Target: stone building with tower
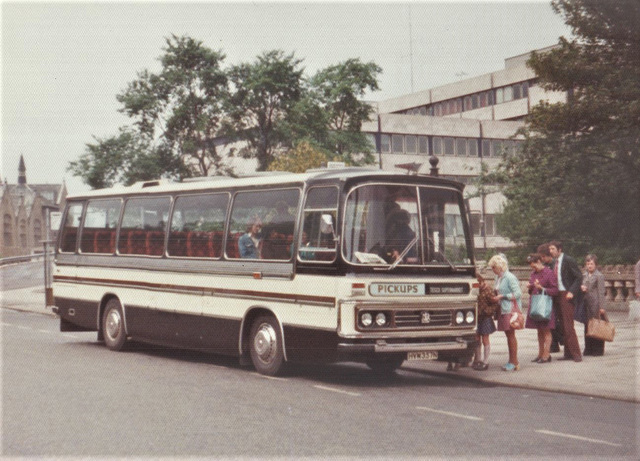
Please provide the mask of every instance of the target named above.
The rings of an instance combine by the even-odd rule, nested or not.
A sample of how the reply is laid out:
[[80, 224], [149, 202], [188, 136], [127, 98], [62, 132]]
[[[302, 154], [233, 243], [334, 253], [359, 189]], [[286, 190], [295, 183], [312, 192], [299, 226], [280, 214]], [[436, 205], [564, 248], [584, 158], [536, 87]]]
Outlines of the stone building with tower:
[[21, 154], [19, 163], [17, 184], [9, 184], [6, 180], [0, 184], [0, 221], [2, 238], [0, 240], [0, 258], [32, 254], [43, 250], [42, 242], [47, 236], [47, 212], [62, 210], [67, 194], [66, 183], [56, 184], [28, 184], [24, 158]]

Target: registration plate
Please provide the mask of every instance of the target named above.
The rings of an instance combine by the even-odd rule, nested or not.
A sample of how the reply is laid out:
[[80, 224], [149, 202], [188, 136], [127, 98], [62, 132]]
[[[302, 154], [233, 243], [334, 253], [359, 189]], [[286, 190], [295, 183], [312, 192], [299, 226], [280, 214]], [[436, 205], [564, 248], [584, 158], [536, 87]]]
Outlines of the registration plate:
[[438, 352], [436, 351], [422, 351], [418, 352], [409, 352], [407, 358], [407, 360], [411, 361], [426, 360], [437, 360], [438, 356]]

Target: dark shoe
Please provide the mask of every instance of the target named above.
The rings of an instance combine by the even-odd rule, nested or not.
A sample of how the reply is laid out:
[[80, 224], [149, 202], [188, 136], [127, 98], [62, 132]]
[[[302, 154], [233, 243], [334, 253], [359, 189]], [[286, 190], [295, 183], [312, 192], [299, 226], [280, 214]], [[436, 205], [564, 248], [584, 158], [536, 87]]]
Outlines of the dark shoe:
[[552, 361], [552, 357], [550, 355], [547, 359], [543, 359], [541, 358], [537, 360], [537, 363], [541, 364], [544, 363], [550, 363]]
[[472, 367], [477, 371], [484, 371], [488, 369], [488, 364], [486, 364], [482, 362], [481, 362]]
[[552, 344], [550, 350], [551, 353], [555, 353], [560, 352], [560, 348], [558, 344]]
[[537, 362], [542, 359], [541, 358], [541, 357], [539, 356], [534, 359], [530, 361], [533, 363]]

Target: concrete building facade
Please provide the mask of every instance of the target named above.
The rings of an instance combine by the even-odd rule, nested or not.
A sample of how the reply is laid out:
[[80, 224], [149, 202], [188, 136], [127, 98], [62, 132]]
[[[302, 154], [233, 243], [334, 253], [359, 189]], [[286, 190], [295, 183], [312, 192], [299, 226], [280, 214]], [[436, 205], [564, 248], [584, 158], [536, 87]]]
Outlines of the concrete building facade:
[[[544, 91], [538, 84], [536, 74], [526, 65], [532, 52], [505, 59], [504, 69], [434, 88], [405, 95], [376, 103], [376, 112], [371, 121], [364, 124], [362, 130], [367, 133], [378, 154], [380, 168], [386, 170], [403, 169], [397, 165], [422, 164], [416, 170], [422, 174], [430, 171], [429, 157], [433, 155], [439, 157], [439, 174], [468, 184], [467, 190], [477, 248], [506, 248], [513, 244], [501, 235], [494, 219], [501, 213], [505, 200], [499, 192], [480, 194], [473, 183], [480, 173], [483, 163], [489, 172], [496, 168], [503, 155], [516, 153], [522, 142], [517, 134], [531, 108], [542, 101], [555, 102], [566, 102], [566, 93]], [[550, 48], [535, 51], [543, 53]]]

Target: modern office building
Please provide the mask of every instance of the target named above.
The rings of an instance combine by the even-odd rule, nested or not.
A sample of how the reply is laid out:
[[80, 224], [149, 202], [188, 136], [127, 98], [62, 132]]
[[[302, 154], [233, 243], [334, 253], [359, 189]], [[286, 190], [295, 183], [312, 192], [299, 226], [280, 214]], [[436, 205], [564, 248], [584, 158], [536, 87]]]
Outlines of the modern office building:
[[[436, 155], [439, 159], [439, 174], [466, 183], [477, 248], [504, 248], [511, 245], [508, 239], [501, 237], [494, 218], [500, 213], [504, 204], [504, 197], [498, 192], [481, 195], [473, 184], [481, 170], [483, 162], [489, 171], [497, 167], [503, 154], [516, 152], [521, 142], [516, 132], [524, 125], [524, 120], [532, 107], [541, 101], [562, 102], [566, 99], [565, 93], [543, 91], [537, 84], [537, 76], [526, 64], [531, 52], [506, 59], [504, 69], [434, 88], [378, 102], [375, 115], [362, 128], [371, 138], [376, 147], [380, 168], [387, 170], [403, 169], [397, 165], [423, 164], [415, 167], [421, 174], [430, 172], [429, 156]], [[544, 52], [550, 48], [535, 51]]]

